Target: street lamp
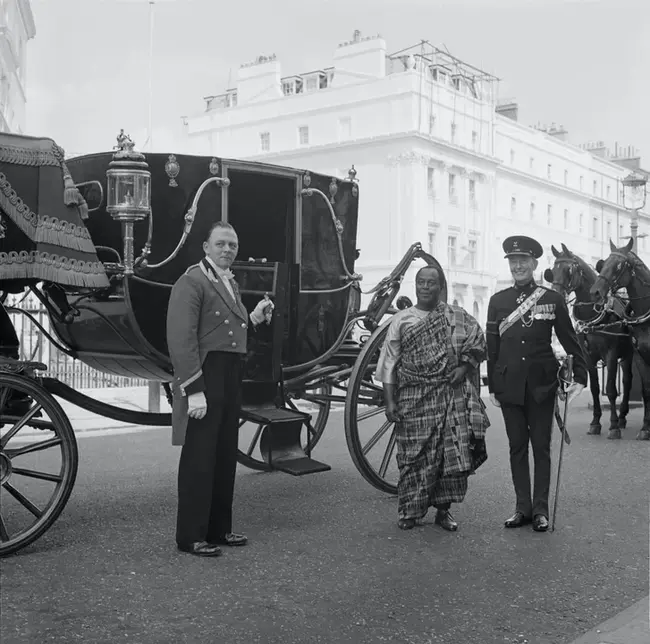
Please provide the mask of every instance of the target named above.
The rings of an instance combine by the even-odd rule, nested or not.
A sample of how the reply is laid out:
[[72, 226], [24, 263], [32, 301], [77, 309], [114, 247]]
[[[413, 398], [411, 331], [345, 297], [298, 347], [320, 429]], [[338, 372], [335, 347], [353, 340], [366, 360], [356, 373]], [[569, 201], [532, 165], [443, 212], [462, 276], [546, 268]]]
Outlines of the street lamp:
[[646, 194], [645, 187], [648, 180], [642, 175], [632, 172], [622, 181], [623, 189], [623, 202], [626, 209], [631, 211], [631, 221], [630, 226], [633, 243], [633, 250], [637, 252], [638, 222], [638, 212], [644, 207], [646, 199]]

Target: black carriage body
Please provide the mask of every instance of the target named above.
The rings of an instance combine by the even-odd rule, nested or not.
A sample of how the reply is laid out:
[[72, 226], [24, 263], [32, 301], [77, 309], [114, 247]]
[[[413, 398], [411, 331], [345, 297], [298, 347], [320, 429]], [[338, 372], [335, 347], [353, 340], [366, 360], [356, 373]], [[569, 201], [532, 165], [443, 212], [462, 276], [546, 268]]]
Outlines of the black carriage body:
[[[183, 233], [185, 217], [203, 181], [217, 175], [229, 181], [228, 187], [209, 182], [198, 201], [195, 219], [185, 244], [171, 261], [158, 268], [136, 268], [135, 277], [113, 276], [110, 290], [85, 298], [78, 303], [79, 315], [69, 324], [52, 320], [58, 337], [85, 363], [98, 370], [119, 375], [163, 381], [169, 380], [172, 372], [167, 350], [165, 325], [171, 287], [188, 267], [203, 258], [202, 244], [211, 225], [219, 219], [233, 224], [241, 241], [239, 255], [233, 269], [240, 284], [244, 302], [250, 311], [260, 296], [259, 279], [261, 266], [271, 269], [272, 296], [285, 302], [277, 308], [274, 326], [281, 325], [282, 346], [275, 361], [291, 367], [319, 359], [340, 337], [350, 313], [352, 292], [345, 267], [353, 273], [356, 251], [358, 189], [351, 181], [335, 181], [336, 190], [331, 191], [332, 178], [291, 168], [208, 157], [176, 155], [179, 172], [173, 181], [167, 173], [169, 154], [148, 154], [146, 158], [151, 174], [151, 197], [153, 232], [149, 264], [158, 264], [174, 251]], [[100, 259], [108, 265], [121, 262], [123, 244], [121, 226], [106, 210], [106, 173], [113, 153], [102, 153], [68, 160], [69, 170], [89, 202], [102, 202], [99, 208], [91, 212], [86, 223]], [[149, 225], [147, 220], [135, 224], [136, 257], [146, 244]], [[332, 197], [332, 208], [342, 228], [339, 235], [326, 200], [315, 191], [310, 195], [301, 194], [308, 186]], [[339, 242], [345, 264], [341, 260]]]

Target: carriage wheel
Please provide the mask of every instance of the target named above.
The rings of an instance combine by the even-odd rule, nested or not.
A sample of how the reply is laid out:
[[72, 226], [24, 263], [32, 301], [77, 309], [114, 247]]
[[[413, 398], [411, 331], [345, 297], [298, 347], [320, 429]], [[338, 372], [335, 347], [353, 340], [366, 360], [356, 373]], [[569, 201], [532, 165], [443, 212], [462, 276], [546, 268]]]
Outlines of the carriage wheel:
[[345, 415], [345, 433], [350, 455], [356, 467], [366, 481], [379, 490], [392, 494], [397, 493], [398, 472], [395, 458], [396, 442], [395, 424], [386, 419], [382, 384], [373, 378], [381, 349], [384, 343], [390, 319], [380, 326], [365, 343], [358, 357], [351, 375], [346, 398]]
[[[314, 448], [320, 439], [326, 426], [331, 406], [331, 400], [328, 399], [331, 394], [331, 384], [322, 384], [315, 388], [301, 391], [299, 396], [291, 392], [287, 392], [285, 402], [288, 407], [297, 411], [302, 411], [312, 414], [312, 421], [308, 427], [302, 445], [305, 450]], [[246, 467], [259, 471], [272, 471], [269, 465], [264, 461], [260, 452], [259, 442], [264, 426], [240, 420], [239, 429], [239, 439], [238, 462]]]
[[73, 429], [65, 413], [56, 399], [32, 379], [21, 375], [0, 372], [0, 556], [5, 556], [27, 546], [45, 533], [63, 511], [73, 488], [78, 468], [78, 451]]

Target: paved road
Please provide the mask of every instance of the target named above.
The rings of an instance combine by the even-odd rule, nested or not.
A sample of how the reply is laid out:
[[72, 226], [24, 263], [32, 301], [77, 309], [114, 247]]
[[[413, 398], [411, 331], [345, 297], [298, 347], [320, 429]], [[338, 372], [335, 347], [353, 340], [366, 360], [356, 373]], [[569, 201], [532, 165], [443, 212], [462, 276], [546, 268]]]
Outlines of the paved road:
[[315, 456], [333, 465], [333, 471], [301, 478], [239, 470], [236, 494], [236, 528], [247, 532], [252, 544], [211, 561], [175, 552], [173, 538], [177, 449], [170, 446], [168, 429], [79, 439], [81, 463], [76, 488], [63, 516], [41, 540], [2, 563], [2, 624], [0, 638], [3, 644], [60, 642], [161, 644], [268, 643], [345, 643], [564, 644], [648, 594], [648, 503], [647, 468], [650, 444], [633, 440], [642, 411], [634, 409], [622, 441], [586, 436], [587, 410], [571, 413], [574, 442], [566, 453], [558, 531], [541, 535], [526, 529], [506, 532], [501, 524], [513, 507], [505, 435], [499, 415], [490, 410], [493, 423], [488, 440], [489, 460], [471, 480], [468, 498], [454, 513], [461, 526], [457, 534], [446, 533], [431, 523], [405, 534], [396, 528], [396, 500], [374, 490], [357, 474], [346, 451], [340, 412], [334, 415]]

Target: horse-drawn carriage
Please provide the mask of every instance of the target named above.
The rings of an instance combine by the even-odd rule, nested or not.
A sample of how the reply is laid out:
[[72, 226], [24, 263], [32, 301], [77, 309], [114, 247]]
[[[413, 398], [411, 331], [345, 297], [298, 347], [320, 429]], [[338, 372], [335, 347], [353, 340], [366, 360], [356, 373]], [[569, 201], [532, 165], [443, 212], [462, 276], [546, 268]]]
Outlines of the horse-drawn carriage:
[[[171, 403], [172, 370], [166, 343], [165, 323], [171, 286], [188, 267], [202, 259], [202, 241], [214, 220], [229, 221], [239, 233], [240, 257], [233, 267], [244, 303], [249, 306], [267, 293], [276, 303], [268, 334], [248, 352], [240, 433], [239, 463], [257, 470], [280, 470], [297, 476], [331, 469], [311, 456], [323, 433], [332, 405], [344, 404], [345, 433], [352, 459], [363, 477], [375, 487], [389, 493], [396, 492], [395, 439], [393, 424], [384, 420], [382, 387], [372, 377], [402, 279], [416, 257], [441, 270], [439, 263], [415, 243], [394, 270], [373, 289], [369, 307], [361, 311], [361, 276], [354, 272], [359, 191], [353, 168], [345, 181], [298, 169], [209, 157], [138, 153], [128, 137], [120, 136], [116, 151], [65, 160], [52, 140], [23, 137], [0, 138], [3, 237], [0, 241], [0, 276], [2, 293], [31, 290], [48, 310], [49, 331], [24, 309], [6, 309], [29, 317], [60, 351], [102, 372], [162, 382]], [[0, 556], [27, 546], [48, 530], [65, 507], [76, 480], [78, 457], [74, 431], [56, 396], [106, 418], [148, 426], [170, 426], [172, 414], [137, 412], [102, 403], [45, 374], [46, 365], [4, 355], [0, 360], [0, 494]]]

